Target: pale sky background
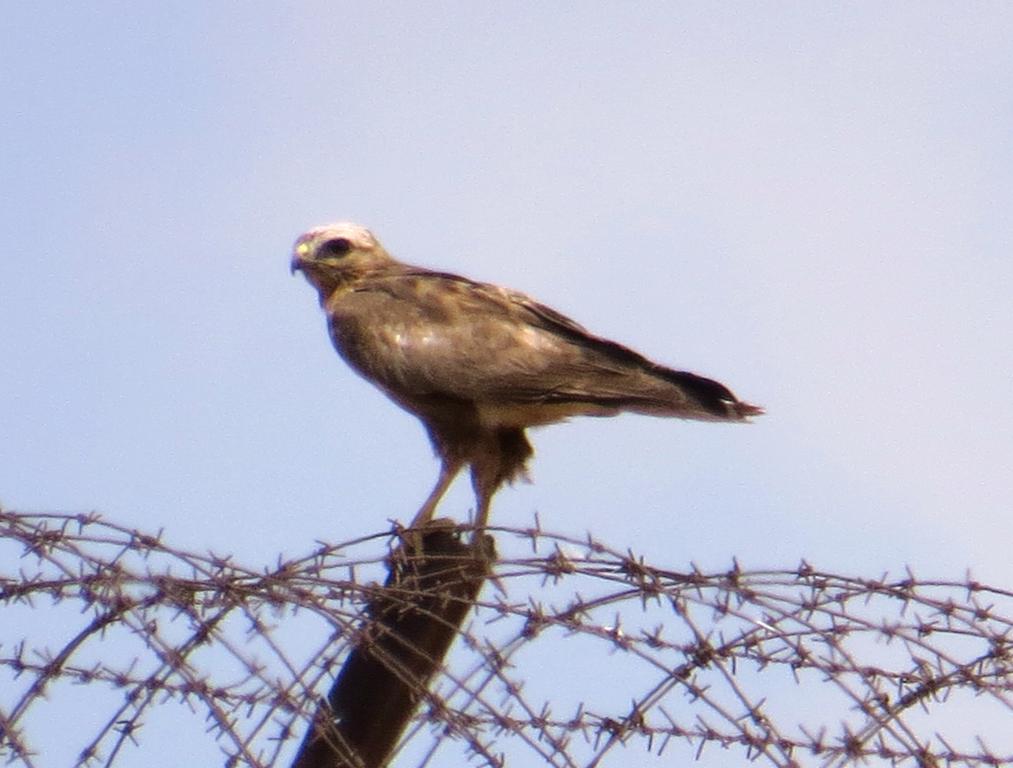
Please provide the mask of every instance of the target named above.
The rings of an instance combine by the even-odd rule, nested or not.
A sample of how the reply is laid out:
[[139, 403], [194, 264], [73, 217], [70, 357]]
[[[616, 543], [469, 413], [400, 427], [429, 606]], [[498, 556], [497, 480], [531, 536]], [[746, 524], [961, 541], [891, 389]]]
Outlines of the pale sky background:
[[[636, 417], [579, 421], [534, 432], [533, 485], [503, 490], [493, 503], [493, 523], [528, 526], [536, 511], [547, 529], [595, 536], [668, 567], [795, 566], [801, 557], [824, 569], [874, 576], [909, 565], [919, 574], [1013, 585], [1013, 6], [1005, 4], [534, 4], [6, 3], [0, 52], [0, 265], [0, 503], [22, 511], [93, 511], [195, 549], [232, 552], [250, 565], [311, 550], [314, 540], [346, 540], [411, 519], [438, 469], [420, 425], [351, 372], [332, 351], [312, 288], [287, 272], [292, 241], [307, 227], [342, 218], [366, 224], [401, 259], [515, 287], [665, 364], [712, 376], [769, 412], [750, 427], [691, 423]], [[440, 512], [464, 519], [472, 501], [462, 478]]]

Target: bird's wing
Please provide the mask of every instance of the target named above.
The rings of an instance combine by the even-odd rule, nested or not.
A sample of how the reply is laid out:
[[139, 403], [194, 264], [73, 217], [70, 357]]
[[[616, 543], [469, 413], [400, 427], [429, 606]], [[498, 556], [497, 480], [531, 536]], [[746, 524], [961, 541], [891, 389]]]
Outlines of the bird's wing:
[[627, 347], [591, 334], [572, 319], [520, 293], [450, 274], [405, 267], [396, 273], [367, 278], [329, 307], [335, 343], [341, 353], [366, 376], [403, 401], [420, 396], [435, 396], [506, 406], [554, 406], [558, 409], [573, 405], [572, 413], [621, 410], [625, 409], [703, 419], [737, 419], [749, 414], [737, 411], [738, 400], [726, 387], [712, 380], [659, 366]]
[[[511, 293], [512, 300], [537, 319], [543, 329], [565, 339], [582, 350], [581, 369], [591, 373], [597, 386], [565, 388], [558, 396], [580, 398], [589, 395], [594, 399], [603, 395], [607, 398], [616, 397], [621, 408], [640, 405], [650, 413], [659, 396], [662, 402], [661, 413], [673, 406], [685, 416], [696, 418], [740, 419], [762, 413], [762, 409], [741, 401], [723, 384], [690, 372], [674, 370], [656, 363], [624, 345], [590, 333], [582, 326], [566, 316], [520, 293]], [[620, 382], [616, 388], [606, 386], [603, 393], [600, 385], [614, 380]]]

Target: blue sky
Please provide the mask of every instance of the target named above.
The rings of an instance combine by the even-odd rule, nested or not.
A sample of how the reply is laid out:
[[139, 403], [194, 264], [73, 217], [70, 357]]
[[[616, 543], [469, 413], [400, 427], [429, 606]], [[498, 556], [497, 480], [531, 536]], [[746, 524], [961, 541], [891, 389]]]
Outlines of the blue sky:
[[[0, 60], [0, 181], [0, 504], [23, 511], [94, 511], [196, 551], [229, 552], [251, 567], [385, 529], [389, 519], [410, 520], [438, 470], [420, 425], [355, 375], [333, 354], [312, 289], [287, 271], [291, 244], [308, 227], [344, 218], [370, 226], [397, 257], [518, 288], [663, 363], [717, 377], [769, 413], [749, 427], [630, 417], [579, 421], [534, 432], [533, 484], [503, 490], [493, 503], [493, 523], [525, 527], [537, 513], [546, 528], [577, 536], [585, 532], [665, 567], [793, 567], [802, 557], [827, 570], [873, 576], [910, 566], [918, 575], [1011, 584], [1013, 470], [1013, 10], [1002, 4], [632, 4], [26, 3], [6, 5]], [[440, 512], [464, 520], [473, 501], [462, 478]], [[146, 734], [149, 745], [178, 731]]]
[[[0, 176], [3, 180], [0, 358], [0, 503], [22, 511], [93, 510], [195, 549], [231, 550], [251, 564], [309, 550], [313, 541], [350, 539], [409, 519], [435, 479], [436, 465], [419, 424], [351, 373], [331, 350], [312, 289], [287, 271], [291, 243], [307, 227], [342, 218], [366, 223], [400, 259], [516, 287], [662, 362], [715, 377], [770, 412], [748, 428], [633, 417], [580, 421], [535, 432], [534, 484], [501, 491], [493, 506], [494, 523], [527, 526], [535, 512], [550, 529], [594, 535], [665, 565], [793, 566], [802, 557], [824, 568], [875, 575], [911, 565], [916, 573], [1013, 583], [1010, 559], [1013, 440], [1013, 12], [1001, 4], [594, 5], [101, 3], [7, 6], [0, 60]], [[440, 511], [464, 519], [472, 501], [462, 479]]]

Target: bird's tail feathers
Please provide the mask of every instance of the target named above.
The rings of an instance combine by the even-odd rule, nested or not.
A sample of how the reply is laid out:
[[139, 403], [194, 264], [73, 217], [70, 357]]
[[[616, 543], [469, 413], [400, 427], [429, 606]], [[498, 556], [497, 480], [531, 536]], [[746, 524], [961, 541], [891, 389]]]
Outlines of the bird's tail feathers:
[[697, 413], [686, 413], [686, 417], [690, 418], [738, 421], [747, 421], [750, 417], [764, 414], [764, 408], [739, 400], [724, 384], [689, 372], [676, 371], [659, 366], [652, 372], [679, 388], [687, 397], [691, 405], [696, 406]]

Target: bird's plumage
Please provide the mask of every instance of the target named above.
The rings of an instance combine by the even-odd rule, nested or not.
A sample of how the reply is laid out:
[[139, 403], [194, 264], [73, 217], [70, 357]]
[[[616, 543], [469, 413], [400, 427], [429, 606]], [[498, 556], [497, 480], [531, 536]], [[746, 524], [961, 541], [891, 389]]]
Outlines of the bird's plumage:
[[296, 242], [292, 263], [317, 288], [336, 350], [356, 370], [423, 422], [442, 461], [440, 480], [412, 523], [419, 524], [430, 518], [441, 495], [462, 466], [470, 464], [478, 501], [477, 526], [484, 526], [492, 493], [503, 483], [522, 475], [532, 451], [524, 433], [525, 427], [553, 423], [578, 415], [605, 416], [625, 411], [702, 420], [741, 421], [763, 410], [739, 400], [726, 386], [698, 375], [662, 367], [624, 346], [592, 334], [571, 319], [521, 293], [455, 275], [406, 265], [393, 259], [366, 228], [342, 222], [310, 230]]

